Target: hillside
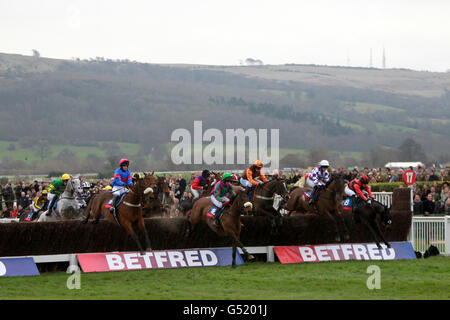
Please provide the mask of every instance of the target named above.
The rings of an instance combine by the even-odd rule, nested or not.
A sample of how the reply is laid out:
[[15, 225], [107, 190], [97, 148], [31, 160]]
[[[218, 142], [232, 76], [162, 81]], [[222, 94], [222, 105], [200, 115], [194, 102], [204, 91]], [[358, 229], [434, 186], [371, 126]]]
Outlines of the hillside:
[[[222, 130], [229, 128], [280, 128], [280, 147], [300, 155], [312, 149], [328, 149], [336, 162], [347, 163], [363, 160], [362, 154], [381, 147], [388, 153], [398, 147], [405, 138], [410, 137], [419, 143], [431, 158], [444, 158], [450, 149], [450, 116], [450, 73], [435, 73], [406, 70], [390, 70], [298, 65], [238, 67], [192, 65], [160, 65], [108, 60], [101, 58], [86, 60], [61, 60], [5, 54], [0, 54], [0, 145], [8, 150], [0, 150], [4, 166], [12, 169], [18, 160], [15, 151], [28, 149], [36, 154], [38, 159], [27, 160], [18, 167], [37, 170], [44, 160], [53, 168], [64, 166], [64, 157], [91, 159], [94, 170], [108, 167], [108, 158], [125, 152], [116, 143], [128, 144], [142, 167], [166, 166], [171, 133], [178, 128], [193, 130], [194, 120], [203, 120], [203, 128], [216, 128]], [[71, 146], [90, 147], [89, 151], [76, 149], [71, 150]], [[54, 144], [65, 152], [56, 154]]]

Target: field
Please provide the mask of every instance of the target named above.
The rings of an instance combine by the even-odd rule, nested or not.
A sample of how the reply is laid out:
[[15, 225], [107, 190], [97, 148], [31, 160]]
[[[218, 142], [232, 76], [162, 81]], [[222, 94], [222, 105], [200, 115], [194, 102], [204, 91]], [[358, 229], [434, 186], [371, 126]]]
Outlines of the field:
[[[326, 300], [330, 299], [347, 300], [373, 299], [390, 300], [448, 300], [450, 296], [450, 280], [448, 272], [450, 263], [450, 257], [439, 256], [426, 259], [394, 261], [357, 261], [312, 263], [284, 265], [277, 262], [271, 263], [255, 262], [239, 266], [235, 269], [227, 267], [168, 269], [162, 270], [124, 271], [104, 273], [80, 273], [80, 289], [69, 290], [65, 285], [70, 275], [63, 272], [45, 273], [35, 277], [0, 278], [0, 300], [28, 299], [97, 300], [120, 300], [124, 299], [139, 300], [257, 300]], [[374, 264], [379, 266], [381, 271], [381, 289], [368, 290], [366, 282], [370, 274], [366, 273], [368, 266]]]

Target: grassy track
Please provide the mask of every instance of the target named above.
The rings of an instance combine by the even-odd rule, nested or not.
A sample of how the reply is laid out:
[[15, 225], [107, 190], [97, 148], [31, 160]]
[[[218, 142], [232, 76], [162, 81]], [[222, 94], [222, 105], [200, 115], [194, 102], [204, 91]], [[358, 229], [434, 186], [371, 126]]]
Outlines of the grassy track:
[[[67, 290], [66, 283], [69, 275], [63, 272], [53, 273], [44, 273], [40, 276], [32, 277], [0, 278], [0, 300], [9, 299], [162, 299], [200, 300], [205, 299], [221, 300], [230, 299], [247, 299], [251, 300], [262, 299], [282, 300], [297, 299], [441, 299], [448, 300], [450, 296], [450, 279], [449, 275], [450, 257], [432, 257], [428, 259], [395, 261], [364, 261], [331, 262], [289, 265], [283, 265], [279, 263], [247, 263], [234, 270], [230, 267], [190, 268], [158, 270], [128, 271], [81, 274], [80, 289]], [[366, 274], [367, 266], [377, 264], [381, 270], [381, 289], [369, 290], [365, 284], [370, 274]]]

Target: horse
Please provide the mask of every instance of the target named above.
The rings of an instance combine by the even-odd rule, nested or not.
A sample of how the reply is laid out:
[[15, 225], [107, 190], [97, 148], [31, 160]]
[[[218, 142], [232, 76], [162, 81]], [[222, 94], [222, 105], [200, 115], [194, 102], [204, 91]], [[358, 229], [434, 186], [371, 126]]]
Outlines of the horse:
[[380, 217], [380, 221], [385, 225], [391, 225], [392, 223], [390, 211], [390, 208], [379, 202], [373, 199], [370, 204], [365, 203], [362, 207], [358, 207], [354, 209], [354, 213], [353, 218], [356, 223], [361, 223], [367, 227], [377, 245], [378, 249], [382, 249], [376, 235], [378, 235], [388, 248], [391, 248], [391, 245], [387, 242], [382, 233], [376, 221], [378, 214]]
[[316, 214], [328, 216], [333, 222], [335, 229], [335, 241], [340, 243], [341, 239], [338, 223], [338, 217], [342, 224], [344, 232], [344, 239], [349, 240], [349, 233], [342, 214], [341, 213], [343, 194], [344, 194], [345, 182], [341, 174], [332, 174], [330, 179], [326, 184], [319, 194], [316, 195], [315, 203], [310, 205], [308, 200], [304, 194], [307, 189], [305, 188], [296, 188], [291, 191], [289, 199], [284, 207], [289, 213], [289, 215], [302, 214]]
[[44, 212], [40, 215], [37, 221], [40, 222], [62, 220], [67, 220], [80, 219], [82, 212], [79, 201], [78, 202], [77, 197], [80, 197], [82, 191], [81, 186], [81, 182], [79, 177], [71, 177], [68, 181], [65, 190], [58, 199], [56, 208], [52, 212], [51, 216], [47, 216]]
[[196, 225], [201, 221], [205, 222], [213, 232], [214, 231], [218, 236], [227, 236], [231, 238], [232, 242], [232, 267], [236, 268], [236, 249], [238, 245], [241, 248], [244, 254], [244, 260], [253, 260], [254, 256], [249, 254], [243, 245], [240, 240], [241, 226], [240, 216], [252, 207], [252, 205], [248, 200], [247, 194], [241, 190], [230, 200], [231, 206], [224, 208], [220, 217], [221, 227], [217, 229], [213, 224], [213, 219], [207, 217], [207, 212], [214, 206], [209, 197], [204, 197], [199, 199], [195, 202], [190, 214], [188, 217], [188, 227], [186, 233], [188, 237], [191, 235]]
[[[289, 194], [286, 187], [285, 180], [280, 178], [276, 178], [272, 180], [262, 184], [257, 185], [254, 191], [253, 197], [252, 201], [254, 209], [254, 215], [261, 216], [265, 216], [269, 217], [271, 226], [272, 228], [272, 232], [277, 233], [279, 228], [282, 223], [282, 219], [280, 211], [284, 203], [283, 202], [287, 201], [289, 197]], [[275, 193], [283, 198], [282, 203], [278, 206], [278, 210], [274, 209], [274, 205]]]
[[152, 174], [144, 173], [144, 179], [148, 181], [149, 186], [154, 190], [152, 196], [147, 197], [147, 201], [143, 204], [143, 217], [163, 217], [163, 206], [159, 195], [162, 191], [162, 196], [164, 196], [164, 192], [169, 191], [167, 184], [164, 178], [160, 177], [154, 176], [154, 172], [150, 173]]
[[[147, 201], [146, 198], [148, 195], [153, 193], [153, 189], [149, 185], [148, 181], [144, 178], [137, 178], [135, 182], [130, 188], [128, 193], [123, 198], [123, 200], [115, 216], [112, 215], [106, 205], [107, 203], [113, 196], [111, 191], [101, 191], [91, 200], [90, 204], [94, 218], [93, 223], [95, 224], [99, 222], [101, 215], [104, 215], [104, 219], [109, 222], [116, 223], [124, 228], [128, 235], [130, 235], [136, 243], [142, 256], [144, 251], [133, 226], [137, 226], [139, 232], [143, 232], [145, 239], [146, 251], [151, 251], [151, 246], [148, 234], [145, 225], [142, 212], [142, 205]], [[87, 210], [85, 219], [81, 223], [87, 223], [90, 216], [90, 210]]]

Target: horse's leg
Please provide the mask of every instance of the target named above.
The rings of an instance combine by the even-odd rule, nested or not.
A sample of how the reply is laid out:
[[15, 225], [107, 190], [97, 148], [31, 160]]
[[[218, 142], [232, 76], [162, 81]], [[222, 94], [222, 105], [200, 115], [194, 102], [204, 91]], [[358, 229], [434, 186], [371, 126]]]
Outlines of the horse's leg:
[[238, 239], [233, 238], [232, 241], [232, 268], [236, 268], [236, 256], [237, 246], [237, 242], [236, 240]]
[[237, 243], [239, 247], [240, 247], [244, 254], [244, 260], [248, 259], [249, 260], [254, 260], [255, 258], [254, 256], [248, 253], [248, 252], [243, 245], [239, 239], [237, 239]]
[[145, 227], [145, 223], [143, 218], [141, 217], [139, 220], [138, 224], [138, 228], [139, 228], [141, 232], [143, 232], [145, 239], [146, 247], [146, 251], [151, 251], [151, 245], [148, 233]]
[[365, 217], [361, 217], [361, 222], [367, 227], [370, 232], [372, 236], [372, 237], [376, 243], [377, 246], [380, 251], [382, 248], [377, 238], [374, 230], [371, 225], [371, 223], [369, 223]]
[[376, 233], [377, 233], [382, 240], [388, 248], [391, 248], [391, 246], [387, 241], [384, 236], [376, 222], [377, 221], [371, 220], [371, 224]]
[[336, 242], [340, 242], [341, 240], [338, 224], [337, 219], [338, 218], [333, 215], [327, 210], [325, 212], [328, 217], [330, 217], [333, 223], [335, 230], [335, 240]]
[[132, 239], [134, 240], [137, 245], [141, 255], [144, 255], [145, 253], [141, 245], [137, 235], [134, 231], [133, 227], [131, 222], [125, 219], [120, 219], [119, 217], [121, 225], [123, 226], [127, 233], [127, 234], [131, 235]]
[[336, 214], [340, 219], [343, 226], [344, 232], [344, 239], [347, 240], [350, 238], [349, 233], [349, 231], [346, 225], [345, 220], [343, 216], [343, 214], [342, 214], [338, 211], [336, 211]]

